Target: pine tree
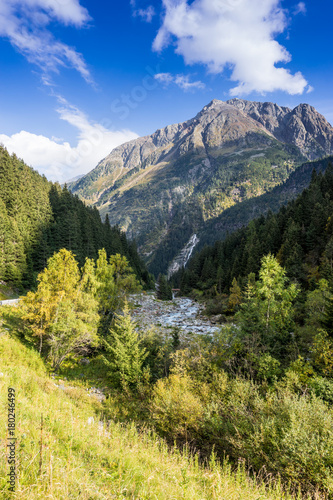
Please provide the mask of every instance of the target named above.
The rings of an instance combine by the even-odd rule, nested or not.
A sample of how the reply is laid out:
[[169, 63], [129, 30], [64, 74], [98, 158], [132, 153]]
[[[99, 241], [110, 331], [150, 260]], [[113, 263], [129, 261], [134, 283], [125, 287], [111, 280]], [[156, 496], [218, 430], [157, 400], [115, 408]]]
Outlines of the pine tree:
[[129, 248], [125, 234], [116, 227], [111, 229], [108, 219], [103, 225], [97, 208], [88, 207], [65, 187], [61, 188], [59, 184], [53, 184], [26, 165], [14, 155], [10, 156], [4, 147], [0, 147], [0, 278], [18, 287], [30, 287], [34, 285], [38, 273], [46, 267], [48, 258], [63, 248], [73, 252], [80, 266], [83, 267], [86, 257], [97, 259], [98, 250], [105, 247], [109, 256], [118, 253], [127, 257], [135, 272], [141, 281], [146, 281], [146, 285], [151, 284], [151, 279], [133, 244]]
[[140, 346], [140, 340], [138, 334], [135, 329], [135, 324], [131, 318], [127, 301], [124, 306], [122, 315], [116, 315], [116, 319], [113, 326], [109, 329], [109, 335], [104, 342], [106, 353], [104, 359], [109, 369], [109, 376], [114, 385], [120, 388], [135, 388], [142, 378], [142, 366], [144, 361], [147, 356], [146, 350]]
[[[328, 280], [331, 285], [333, 285], [333, 236], [331, 236], [326, 245], [325, 248], [323, 255], [321, 259], [321, 274]], [[331, 220], [330, 223], [331, 225]]]
[[160, 300], [172, 300], [172, 291], [171, 287], [168, 283], [165, 275], [160, 274], [158, 277], [157, 284], [157, 298]]
[[6, 248], [8, 237], [9, 237], [8, 232], [8, 226], [9, 224], [7, 211], [4, 203], [0, 198], [0, 280], [3, 280], [5, 278], [6, 258]]
[[324, 328], [327, 332], [330, 338], [333, 338], [333, 296], [331, 296], [326, 298], [325, 310], [324, 314], [324, 318], [322, 322], [322, 324]]

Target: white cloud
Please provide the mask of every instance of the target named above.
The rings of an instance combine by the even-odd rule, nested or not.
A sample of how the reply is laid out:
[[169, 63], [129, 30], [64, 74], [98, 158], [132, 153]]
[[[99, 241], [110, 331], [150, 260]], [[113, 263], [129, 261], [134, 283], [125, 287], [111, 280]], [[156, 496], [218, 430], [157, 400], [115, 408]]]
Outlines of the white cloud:
[[75, 68], [87, 82], [92, 83], [92, 78], [88, 68], [81, 54], [71, 47], [54, 38], [51, 32], [47, 27], [51, 22], [56, 21], [66, 25], [72, 25], [79, 28], [86, 26], [90, 18], [87, 10], [81, 6], [78, 0], [0, 0], [0, 36], [8, 39], [14, 48], [24, 55], [28, 61], [39, 66], [43, 70], [42, 81], [48, 86], [52, 85], [50, 73], [58, 73], [60, 67], [65, 66]]
[[[79, 27], [85, 24], [90, 17], [86, 8], [82, 7], [78, 0], [21, 0], [16, 3], [25, 4], [30, 9], [40, 9], [50, 14], [57, 19], [67, 25], [72, 24]], [[15, 1], [11, 0], [10, 4], [16, 4]]]
[[167, 86], [167, 85], [171, 84], [174, 80], [174, 76], [169, 73], [157, 73], [159, 74], [155, 74], [154, 77], [157, 81]]
[[63, 99], [59, 98], [61, 107], [57, 110], [61, 119], [71, 124], [78, 130], [77, 145], [73, 147], [67, 142], [62, 139], [54, 137], [50, 139], [42, 135], [37, 135], [26, 131], [22, 131], [11, 136], [0, 134], [0, 141], [10, 153], [14, 153], [50, 180], [63, 182], [80, 174], [86, 173], [93, 169], [101, 159], [107, 155], [117, 146], [127, 141], [137, 138], [137, 134], [127, 129], [116, 131], [110, 130], [104, 125], [90, 122], [86, 115]]
[[140, 8], [138, 9], [136, 8], [137, 4], [136, 0], [130, 0], [130, 4], [133, 10], [132, 14], [134, 18], [135, 17], [141, 17], [145, 22], [150, 23], [155, 15], [156, 13], [154, 8], [151, 4], [146, 8]]
[[299, 2], [296, 6], [294, 10], [294, 14], [296, 15], [300, 13], [305, 14], [306, 14], [307, 11], [306, 6], [304, 2]]
[[155, 14], [155, 10], [153, 6], [149, 6], [148, 8], [144, 9], [139, 9], [136, 11], [136, 15], [140, 17], [145, 21], [148, 23], [150, 23]]
[[190, 82], [189, 79], [189, 75], [177, 75], [174, 80], [176, 85], [177, 85], [182, 89], [186, 91], [193, 89], [201, 89], [205, 88], [205, 84], [203, 82], [199, 81]]
[[273, 38], [284, 31], [287, 26], [287, 21], [285, 13], [279, 6], [280, 0], [195, 0], [189, 4], [186, 0], [162, 0], [165, 10], [163, 23], [153, 43], [153, 49], [159, 52], [175, 40], [176, 45], [176, 53], [183, 56], [186, 64], [200, 63], [206, 65], [209, 71], [216, 74], [222, 72], [227, 68], [231, 69], [231, 80], [239, 83], [229, 92], [233, 95], [243, 95], [255, 91], [263, 93], [282, 90], [292, 94], [301, 94], [307, 86], [307, 82], [300, 72], [292, 74], [286, 68], [276, 67], [276, 63], [287, 63], [291, 60], [291, 56], [286, 49]]
[[172, 83], [176, 84], [180, 88], [185, 91], [196, 89], [204, 89], [205, 85], [203, 82], [199, 81], [190, 82], [190, 76], [181, 74], [175, 75], [170, 74], [172, 73], [159, 73], [154, 75], [155, 79], [165, 86], [168, 86]]

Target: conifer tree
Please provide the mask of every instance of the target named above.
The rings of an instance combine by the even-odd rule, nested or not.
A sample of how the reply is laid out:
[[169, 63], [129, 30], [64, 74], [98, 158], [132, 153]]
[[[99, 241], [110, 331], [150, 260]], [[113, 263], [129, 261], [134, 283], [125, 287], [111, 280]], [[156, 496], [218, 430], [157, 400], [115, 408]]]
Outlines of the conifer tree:
[[6, 257], [6, 246], [9, 235], [8, 234], [8, 217], [6, 208], [4, 203], [0, 198], [0, 279], [3, 279], [5, 275]]
[[157, 281], [157, 298], [160, 300], [172, 300], [172, 291], [171, 287], [168, 283], [165, 275], [160, 274]]
[[327, 307], [330, 303], [330, 298], [332, 298], [332, 294], [330, 292], [327, 279], [320, 279], [318, 285], [318, 287], [314, 290], [307, 292], [307, 298], [305, 303], [306, 321], [307, 325], [311, 326], [311, 329], [315, 330], [321, 327], [326, 318], [325, 319], [325, 314]]
[[330, 338], [333, 338], [333, 296], [331, 296], [326, 298], [326, 305], [324, 314], [324, 318], [322, 322], [323, 326], [327, 332]]
[[97, 259], [98, 249], [106, 248], [108, 255], [118, 253], [127, 256], [137, 275], [142, 281], [150, 282], [150, 277], [134, 246], [129, 250], [126, 237], [118, 228], [111, 228], [108, 220], [104, 225], [96, 208], [88, 207], [76, 196], [71, 193], [65, 185], [63, 189], [59, 184], [53, 184], [26, 165], [14, 155], [10, 156], [6, 150], [0, 144], [0, 280], [11, 282], [11, 285], [29, 287], [35, 284], [35, 279], [39, 272], [46, 267], [48, 258], [63, 248], [73, 252], [81, 268], [87, 257]]
[[123, 314], [116, 315], [116, 319], [113, 326], [109, 329], [109, 335], [104, 342], [106, 353], [104, 359], [109, 369], [109, 376], [115, 386], [122, 388], [133, 388], [138, 384], [142, 377], [142, 366], [144, 361], [147, 356], [146, 349], [140, 346], [140, 340], [138, 334], [135, 329], [135, 324], [131, 318], [127, 301], [124, 303]]
[[252, 273], [248, 275], [247, 284], [245, 289], [243, 301], [240, 306], [240, 310], [236, 314], [236, 319], [243, 333], [252, 335], [253, 333], [257, 334], [260, 333], [260, 336], [262, 330], [258, 304], [258, 297], [256, 291], [256, 286], [255, 275], [256, 274]]

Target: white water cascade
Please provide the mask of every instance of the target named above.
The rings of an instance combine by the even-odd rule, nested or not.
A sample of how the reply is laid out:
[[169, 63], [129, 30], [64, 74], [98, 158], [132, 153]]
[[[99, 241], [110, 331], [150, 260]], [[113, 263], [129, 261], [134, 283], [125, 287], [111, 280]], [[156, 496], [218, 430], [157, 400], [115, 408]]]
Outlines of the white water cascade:
[[192, 254], [194, 248], [199, 241], [199, 239], [196, 234], [193, 234], [185, 246], [180, 252], [173, 260], [169, 266], [167, 274], [168, 274], [168, 278], [182, 267], [185, 267]]

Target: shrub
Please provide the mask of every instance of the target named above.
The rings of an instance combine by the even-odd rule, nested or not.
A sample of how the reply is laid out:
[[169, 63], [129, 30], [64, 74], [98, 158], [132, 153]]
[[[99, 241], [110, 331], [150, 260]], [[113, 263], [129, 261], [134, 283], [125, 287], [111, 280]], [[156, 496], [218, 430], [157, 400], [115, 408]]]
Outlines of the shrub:
[[151, 405], [152, 416], [158, 429], [162, 434], [172, 436], [175, 438], [187, 438], [188, 433], [192, 435], [197, 433], [202, 426], [203, 422], [204, 407], [199, 397], [195, 394], [194, 383], [188, 375], [171, 374], [167, 379], [159, 380], [156, 384], [153, 393]]

